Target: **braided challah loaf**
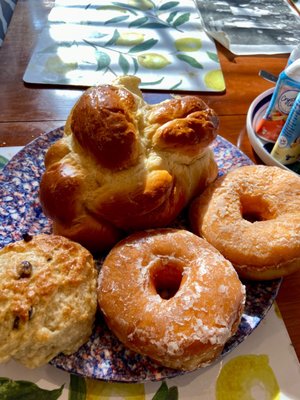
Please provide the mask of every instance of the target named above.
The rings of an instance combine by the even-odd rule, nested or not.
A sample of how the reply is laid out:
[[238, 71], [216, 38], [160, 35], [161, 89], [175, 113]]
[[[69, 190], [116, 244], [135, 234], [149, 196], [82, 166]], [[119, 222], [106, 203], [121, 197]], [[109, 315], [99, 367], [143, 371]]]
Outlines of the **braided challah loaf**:
[[217, 168], [212, 151], [208, 146], [216, 136], [218, 127], [218, 119], [215, 113], [199, 98], [195, 96], [176, 97], [158, 104], [152, 105], [145, 102], [138, 87], [140, 80], [132, 76], [124, 76], [109, 85], [102, 85], [90, 88], [83, 93], [71, 111], [66, 124], [63, 138], [50, 147], [45, 158], [46, 170], [42, 178], [40, 188], [40, 199], [44, 213], [53, 221], [53, 232], [79, 242], [93, 252], [100, 252], [110, 247], [126, 233], [136, 230], [167, 226], [194, 197], [199, 194], [217, 175]]

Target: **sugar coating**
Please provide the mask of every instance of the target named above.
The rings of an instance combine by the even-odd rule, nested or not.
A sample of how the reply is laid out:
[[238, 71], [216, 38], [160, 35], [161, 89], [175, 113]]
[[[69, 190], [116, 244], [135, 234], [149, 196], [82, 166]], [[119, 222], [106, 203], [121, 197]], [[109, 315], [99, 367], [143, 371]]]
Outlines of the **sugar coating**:
[[[205, 241], [188, 231], [172, 229], [160, 229], [132, 235], [112, 250], [105, 261], [100, 273], [98, 285], [98, 300], [109, 327], [125, 345], [135, 351], [149, 356], [165, 366], [190, 370], [206, 364], [216, 357], [222, 350], [226, 342], [234, 333], [240, 320], [245, 300], [245, 288], [241, 283], [232, 265], [219, 253]], [[153, 274], [162, 268], [181, 270], [181, 280], [179, 288], [173, 297], [164, 300], [157, 292], [153, 278]]]
[[[300, 268], [300, 177], [293, 173], [279, 168], [261, 165], [249, 165], [234, 169], [218, 180], [200, 195], [194, 202], [191, 209], [190, 219], [195, 233], [201, 235], [222, 253], [239, 271], [248, 268], [258, 271], [263, 270], [274, 270], [282, 268], [284, 273], [284, 265], [294, 264]], [[252, 214], [253, 221], [247, 219], [247, 214]]]

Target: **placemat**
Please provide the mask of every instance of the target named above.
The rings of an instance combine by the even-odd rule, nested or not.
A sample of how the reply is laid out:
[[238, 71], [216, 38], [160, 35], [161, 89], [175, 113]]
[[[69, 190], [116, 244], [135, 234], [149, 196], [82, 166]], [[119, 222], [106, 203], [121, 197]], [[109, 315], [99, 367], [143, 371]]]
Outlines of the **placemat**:
[[112, 383], [80, 377], [75, 375], [69, 374], [50, 365], [32, 370], [27, 369], [13, 361], [0, 365], [0, 393], [10, 400], [20, 398], [24, 400], [35, 399], [58, 400], [159, 400], [247, 400], [251, 399], [294, 400], [299, 399], [300, 387], [300, 368], [279, 312], [275, 304], [271, 309], [266, 318], [254, 332], [238, 347], [221, 361], [214, 365], [177, 377], [156, 382], [140, 383]]
[[139, 76], [142, 81], [140, 88], [172, 91], [223, 92], [226, 88], [214, 41], [202, 29], [200, 17], [193, 0], [177, 1], [143, 0], [129, 0], [125, 2], [101, 0], [57, 0], [48, 17], [48, 23], [41, 34], [28, 65], [23, 78], [26, 83], [86, 86], [109, 82], [117, 76], [130, 74]]

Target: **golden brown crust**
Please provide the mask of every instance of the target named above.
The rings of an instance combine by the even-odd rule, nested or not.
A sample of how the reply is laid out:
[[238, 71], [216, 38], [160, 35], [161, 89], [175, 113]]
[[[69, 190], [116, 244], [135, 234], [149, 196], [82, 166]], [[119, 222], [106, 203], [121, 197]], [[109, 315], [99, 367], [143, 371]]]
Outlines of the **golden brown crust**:
[[[185, 118], [168, 122], [158, 129], [153, 137], [153, 142], [155, 146], [164, 149], [168, 149], [168, 151], [178, 151], [179, 148], [181, 152], [185, 151], [186, 154], [195, 155], [207, 148], [207, 147], [215, 137], [216, 127], [207, 117], [207, 113], [199, 112], [192, 114]], [[192, 142], [194, 146], [190, 146]]]
[[199, 196], [193, 203], [190, 209], [190, 219], [193, 231], [207, 239], [215, 247], [234, 265], [242, 277], [253, 279], [272, 279], [292, 273], [300, 269], [300, 178], [294, 173], [275, 167], [259, 165], [252, 165], [235, 169], [216, 181]]
[[212, 110], [208, 108], [206, 103], [199, 97], [187, 95], [187, 96], [174, 98], [170, 100], [155, 105], [151, 110], [149, 117], [149, 123], [159, 123], [160, 126], [170, 121], [177, 119], [185, 118], [192, 114], [196, 112], [202, 112], [207, 114], [207, 116], [212, 116], [214, 115], [216, 119], [215, 124], [218, 125], [218, 120], [215, 114]]
[[[92, 252], [100, 252], [113, 244], [125, 233], [140, 229], [164, 226], [172, 221], [194, 196], [201, 192], [207, 185], [215, 179], [218, 173], [212, 150], [208, 146], [216, 136], [218, 127], [217, 118], [212, 110], [201, 100], [194, 95], [165, 101], [157, 105], [148, 105], [142, 98], [138, 88], [139, 79], [132, 77], [123, 77], [112, 85], [104, 85], [88, 89], [81, 97], [71, 111], [66, 124], [64, 137], [50, 148], [45, 159], [46, 171], [42, 178], [40, 188], [40, 199], [45, 214], [53, 220], [54, 233], [64, 235], [85, 244]], [[89, 230], [87, 222], [92, 223], [93, 228]], [[98, 231], [97, 237], [91, 237]]]
[[225, 343], [236, 331], [243, 311], [245, 298], [245, 289], [233, 267], [220, 253], [204, 240], [188, 231], [165, 228], [136, 233], [119, 242], [111, 251], [103, 263], [98, 282], [98, 300], [108, 325], [115, 334], [129, 349], [148, 356], [164, 366], [184, 370], [192, 370], [210, 363], [221, 353]]
[[134, 116], [137, 106], [133, 95], [126, 89], [109, 85], [102, 85], [100, 89], [91, 88], [86, 91], [72, 109], [70, 123], [70, 127], [75, 137], [83, 149], [89, 152], [103, 167], [111, 169], [128, 168], [136, 162], [139, 154], [138, 149], [137, 128]]
[[1, 301], [0, 318], [0, 363], [13, 358], [30, 368], [37, 367], [44, 364], [61, 352], [69, 354], [74, 352], [87, 341], [92, 331], [97, 306], [96, 291], [96, 284], [97, 274], [93, 259], [90, 253], [80, 245], [60, 236], [40, 234], [29, 240], [12, 243], [0, 250], [0, 297]]
[[208, 108], [206, 104], [201, 99], [194, 96], [186, 96], [181, 98], [176, 98], [158, 105], [151, 110], [149, 121], [151, 123], [157, 123], [160, 125], [154, 135], [153, 140], [154, 145], [162, 149], [166, 149], [169, 151], [180, 151], [192, 155], [198, 154], [205, 150], [207, 147], [215, 138], [219, 123], [217, 116], [212, 109]]
[[59, 140], [56, 142], [50, 147], [45, 156], [44, 162], [46, 169], [60, 160], [70, 152], [70, 151], [69, 147], [65, 144], [63, 140]]

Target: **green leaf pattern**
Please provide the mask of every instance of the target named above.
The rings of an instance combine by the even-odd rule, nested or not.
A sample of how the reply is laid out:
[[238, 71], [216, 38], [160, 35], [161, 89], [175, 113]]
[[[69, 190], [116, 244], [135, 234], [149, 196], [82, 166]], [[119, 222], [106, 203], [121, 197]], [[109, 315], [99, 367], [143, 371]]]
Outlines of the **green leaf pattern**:
[[128, 19], [130, 17], [127, 15], [125, 16], [121, 16], [113, 18], [104, 22], [104, 25], [108, 25], [109, 24], [114, 25], [124, 21]]
[[86, 388], [86, 384], [85, 379], [79, 376], [71, 374], [70, 377], [69, 389], [68, 394], [68, 400], [85, 400], [87, 391]]
[[190, 13], [185, 13], [176, 18], [174, 22], [173, 23], [173, 27], [176, 28], [177, 28], [182, 25], [189, 21], [190, 17]]
[[97, 50], [95, 52], [95, 56], [97, 60], [97, 71], [100, 71], [107, 68], [110, 64], [111, 60], [110, 55], [105, 52]]
[[7, 159], [1, 155], [0, 156], [0, 168], [1, 170], [8, 161], [8, 159]]
[[163, 4], [159, 7], [159, 11], [165, 11], [175, 7], [179, 5], [181, 3], [178, 1], [171, 1], [167, 2]]
[[130, 28], [133, 27], [139, 27], [146, 23], [149, 19], [149, 18], [145, 16], [146, 17], [142, 17], [138, 18], [130, 23], [129, 23], [128, 27]]
[[178, 388], [175, 386], [173, 386], [169, 388], [168, 387], [165, 381], [164, 381], [156, 393], [153, 397], [152, 400], [178, 400]]
[[187, 63], [191, 66], [195, 68], [202, 69], [203, 67], [203, 65], [198, 62], [195, 58], [184, 54], [177, 54], [177, 58], [182, 61]]
[[178, 13], [178, 11], [174, 11], [170, 13], [166, 20], [169, 24], [171, 24], [175, 17]]
[[[0, 396], [1, 400], [57, 400], [61, 398], [64, 387], [64, 385], [58, 388], [51, 390], [47, 389], [43, 389], [36, 384], [30, 381], [20, 380], [15, 380], [4, 377], [0, 377]], [[96, 399], [96, 394], [92, 388], [91, 392], [88, 387], [86, 378], [71, 374], [69, 376], [69, 387], [67, 388], [68, 400], [79, 400]], [[177, 386], [168, 387], [167, 383], [163, 381], [151, 400], [178, 400], [179, 398]], [[105, 383], [109, 386], [114, 385], [110, 383]], [[97, 389], [97, 381], [94, 381], [96, 385], [95, 386]], [[99, 399], [105, 398], [100, 395]], [[99, 385], [103, 385], [102, 381]]]
[[130, 48], [128, 52], [131, 53], [135, 53], [142, 52], [148, 50], [154, 46], [155, 46], [158, 41], [159, 40], [152, 39], [150, 39], [140, 44], [133, 46], [135, 47]]
[[[131, 74], [139, 76], [142, 81], [141, 88], [146, 87], [148, 82], [152, 82], [152, 88], [171, 90], [211, 91], [206, 85], [205, 74], [211, 70], [219, 70], [219, 62], [215, 45], [202, 30], [199, 16], [196, 11], [193, 0], [180, 1], [142, 0], [128, 0], [127, 2], [117, 1], [106, 2], [101, 7], [90, 2], [85, 12], [99, 13], [98, 23], [94, 15], [92, 22], [84, 26], [93, 34], [78, 36], [71, 44], [78, 46], [77, 56], [80, 60], [69, 62], [63, 78], [57, 76], [59, 72], [65, 70], [56, 68], [48, 64], [46, 73], [50, 73], [49, 69], [53, 69], [52, 75], [62, 82], [71, 83], [76, 72], [83, 77], [89, 77], [88, 86], [101, 82], [110, 82], [115, 76]], [[177, 49], [174, 44], [178, 40], [198, 40], [205, 44], [200, 48], [193, 49], [187, 45], [182, 49]], [[54, 44], [45, 46], [39, 53], [41, 59], [52, 52], [58, 51], [62, 42], [66, 48], [67, 42], [62, 40]], [[82, 9], [82, 20], [76, 22], [82, 26], [89, 19]], [[90, 56], [85, 59], [85, 55], [92, 47], [93, 60]], [[93, 70], [88, 76], [87, 72], [89, 68]], [[57, 27], [59, 21], [54, 21]]]
[[115, 28], [113, 36], [104, 44], [104, 47], [109, 47], [115, 44], [116, 43], [120, 36], [120, 34], [118, 30], [116, 29]]
[[122, 70], [124, 75], [127, 75], [129, 72], [130, 68], [130, 64], [126, 58], [123, 54], [120, 54], [119, 57], [119, 64]]
[[57, 389], [51, 390], [46, 390], [41, 388], [34, 383], [28, 381], [18, 380], [13, 380], [8, 378], [0, 377], [0, 399], [5, 400], [58, 400], [62, 393], [63, 387]]

